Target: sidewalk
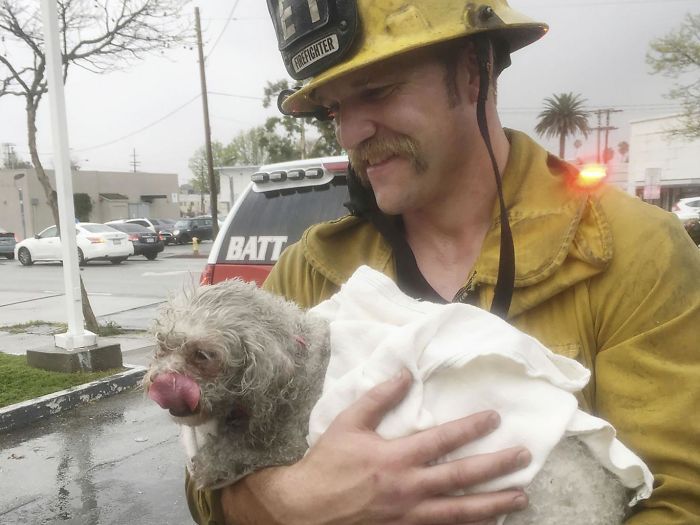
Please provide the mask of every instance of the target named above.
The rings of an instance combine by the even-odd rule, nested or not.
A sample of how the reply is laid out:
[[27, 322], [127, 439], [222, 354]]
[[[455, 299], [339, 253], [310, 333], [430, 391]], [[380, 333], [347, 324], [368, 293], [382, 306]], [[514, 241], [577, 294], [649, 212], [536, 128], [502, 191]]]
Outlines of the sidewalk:
[[[135, 332], [116, 336], [98, 338], [98, 344], [102, 345], [119, 343], [121, 349], [124, 366], [127, 370], [106, 378], [34, 399], [0, 408], [0, 431], [3, 431], [30, 424], [38, 420], [73, 408], [79, 405], [119, 393], [138, 385], [146, 371], [155, 347], [151, 336], [143, 332]], [[40, 325], [29, 329], [29, 332], [14, 334], [0, 330], [0, 352], [16, 355], [24, 355], [27, 351], [54, 345], [54, 338], [51, 327], [47, 325]]]
[[[66, 322], [66, 300], [64, 294], [58, 293], [23, 292], [19, 293], [5, 292], [0, 307], [2, 307], [2, 325], [9, 326], [35, 320], [49, 322]], [[90, 302], [94, 312], [100, 324], [112, 321], [127, 330], [140, 330], [145, 331], [149, 329], [151, 321], [155, 318], [158, 306], [164, 301], [151, 298], [140, 298], [93, 294], [89, 294]]]
[[[111, 293], [112, 288], [107, 287], [110, 293], [88, 293], [93, 311], [101, 325], [111, 322], [128, 332], [122, 335], [98, 338], [98, 345], [120, 344], [125, 371], [105, 379], [8, 407], [0, 408], [0, 430], [27, 424], [33, 421], [99, 398], [112, 395], [139, 384], [151, 360], [154, 350], [154, 341], [148, 331], [157, 315], [159, 306], [165, 301], [165, 292], [154, 291], [152, 276], [148, 278], [149, 287], [138, 295]], [[36, 287], [31, 290], [13, 289], [0, 291], [0, 352], [22, 356], [28, 351], [54, 346], [54, 328], [49, 325], [30, 326], [21, 333], [12, 334], [1, 327], [19, 325], [34, 321], [50, 323], [66, 323], [66, 298], [64, 294], [51, 291], [51, 287], [44, 288]], [[197, 277], [213, 243], [208, 242], [200, 246], [199, 254], [194, 254], [190, 246], [171, 247], [163, 253], [163, 258], [185, 259], [196, 259], [193, 265], [176, 261], [171, 265], [163, 264], [154, 269], [148, 264], [134, 264], [131, 276], [136, 284], [149, 272], [160, 272], [164, 275], [175, 275], [162, 281], [163, 285], [177, 288], [184, 279], [180, 274], [196, 272]], [[15, 271], [14, 278], [19, 279], [21, 275]]]
[[[99, 345], [120, 344], [124, 363], [133, 366], [148, 366], [154, 348], [153, 339], [148, 333], [135, 332], [116, 336], [104, 337], [98, 337]], [[50, 327], [40, 325], [29, 329], [31, 332], [15, 334], [0, 330], [0, 352], [15, 355], [25, 355], [28, 350], [34, 350], [54, 345], [54, 337], [51, 333]]]

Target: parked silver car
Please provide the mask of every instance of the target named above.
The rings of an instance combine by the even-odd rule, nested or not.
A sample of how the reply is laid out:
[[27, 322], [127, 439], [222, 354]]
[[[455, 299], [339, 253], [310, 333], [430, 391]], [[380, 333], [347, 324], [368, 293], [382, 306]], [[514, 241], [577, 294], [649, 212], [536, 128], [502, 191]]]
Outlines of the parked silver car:
[[0, 227], [0, 256], [4, 256], [8, 259], [14, 259], [14, 250], [16, 243], [16, 239], [15, 234], [4, 229]]

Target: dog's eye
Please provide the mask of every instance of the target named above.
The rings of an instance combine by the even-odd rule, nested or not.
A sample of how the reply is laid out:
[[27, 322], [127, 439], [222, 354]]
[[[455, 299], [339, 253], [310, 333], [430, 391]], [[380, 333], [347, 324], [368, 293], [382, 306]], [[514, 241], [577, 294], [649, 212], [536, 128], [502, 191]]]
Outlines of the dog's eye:
[[197, 350], [194, 354], [194, 358], [199, 361], [209, 361], [213, 358], [212, 357], [209, 353], [206, 352], [201, 350]]

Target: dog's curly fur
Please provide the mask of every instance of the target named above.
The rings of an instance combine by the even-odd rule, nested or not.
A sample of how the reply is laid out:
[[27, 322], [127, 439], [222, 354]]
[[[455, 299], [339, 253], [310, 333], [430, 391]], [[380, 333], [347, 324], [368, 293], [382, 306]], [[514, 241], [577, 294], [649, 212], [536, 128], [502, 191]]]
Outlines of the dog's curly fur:
[[217, 432], [192, 459], [191, 476], [199, 486], [203, 487], [238, 478], [264, 466], [290, 464], [301, 458], [306, 450], [309, 412], [320, 395], [329, 355], [328, 327], [326, 322], [306, 314], [295, 305], [271, 294], [260, 291], [255, 285], [236, 280], [229, 280], [216, 285], [190, 290], [170, 299], [161, 310], [154, 328], [158, 346], [154, 359], [142, 383], [147, 391], [159, 375], [173, 373], [191, 377], [199, 386], [201, 395], [197, 409], [192, 413], [175, 415], [180, 424], [196, 426], [212, 419], [219, 423]]
[[[182, 374], [194, 380], [201, 394], [197, 408], [187, 413], [173, 414], [182, 425], [195, 426], [215, 420], [218, 429], [193, 457], [189, 467], [192, 479], [201, 488], [236, 480], [251, 472], [268, 466], [290, 464], [300, 459], [307, 449], [306, 437], [310, 412], [320, 395], [330, 352], [329, 327], [326, 321], [303, 311], [292, 303], [238, 280], [228, 280], [215, 285], [201, 287], [172, 298], [161, 310], [155, 326], [158, 350], [143, 383], [147, 391], [162, 374]], [[506, 525], [546, 524], [617, 525], [624, 519], [629, 493], [612, 474], [605, 470], [577, 438], [564, 438], [555, 449], [527, 491], [531, 500], [530, 509], [507, 517]]]

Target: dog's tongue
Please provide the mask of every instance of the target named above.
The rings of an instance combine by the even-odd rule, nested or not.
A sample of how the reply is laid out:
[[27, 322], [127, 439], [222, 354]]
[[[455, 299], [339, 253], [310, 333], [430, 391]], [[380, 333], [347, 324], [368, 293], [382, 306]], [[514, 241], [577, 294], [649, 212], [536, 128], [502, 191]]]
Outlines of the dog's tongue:
[[153, 380], [149, 388], [148, 393], [149, 397], [165, 409], [169, 409], [174, 416], [190, 414], [194, 412], [199, 402], [200, 396], [200, 389], [196, 382], [189, 377], [181, 374], [171, 373], [159, 375]]

